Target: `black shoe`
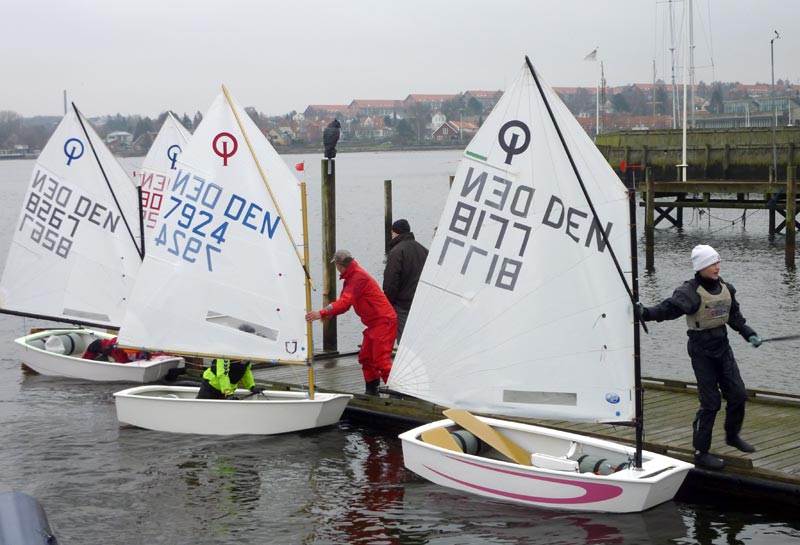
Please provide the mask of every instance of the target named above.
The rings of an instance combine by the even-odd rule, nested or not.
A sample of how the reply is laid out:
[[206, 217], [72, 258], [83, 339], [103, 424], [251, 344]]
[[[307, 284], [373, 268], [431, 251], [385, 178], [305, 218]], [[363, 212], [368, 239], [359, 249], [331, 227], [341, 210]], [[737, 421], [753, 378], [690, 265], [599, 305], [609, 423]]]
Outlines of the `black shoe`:
[[706, 453], [696, 453], [694, 459], [696, 465], [707, 469], [716, 470], [721, 470], [724, 466], [724, 461], [709, 453], [705, 452]]
[[365, 394], [372, 396], [379, 396], [380, 378], [372, 381], [366, 382], [366, 387]]
[[756, 451], [754, 447], [740, 437], [737, 435], [726, 438], [726, 444], [746, 453], [752, 453]]

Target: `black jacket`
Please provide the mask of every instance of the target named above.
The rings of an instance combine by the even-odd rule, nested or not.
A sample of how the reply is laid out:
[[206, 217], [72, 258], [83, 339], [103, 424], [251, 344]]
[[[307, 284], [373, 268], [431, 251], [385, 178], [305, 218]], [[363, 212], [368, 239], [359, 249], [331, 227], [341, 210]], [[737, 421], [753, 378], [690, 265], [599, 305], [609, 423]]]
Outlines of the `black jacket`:
[[[654, 321], [672, 320], [682, 316], [694, 314], [699, 309], [701, 302], [697, 289], [701, 283], [711, 294], [718, 294], [724, 282], [731, 294], [731, 306], [727, 325], [736, 331], [746, 340], [756, 333], [750, 326], [746, 325], [746, 320], [742, 314], [735, 296], [736, 291], [732, 284], [726, 282], [720, 278], [718, 282], [706, 279], [697, 274], [693, 278], [676, 289], [671, 297], [652, 307], [645, 307], [641, 317], [646, 321]], [[727, 346], [727, 329], [724, 325], [713, 329], [696, 331], [692, 330], [687, 331], [691, 342], [697, 342], [714, 352]]]
[[413, 233], [409, 232], [397, 236], [389, 242], [383, 281], [383, 291], [391, 304], [407, 310], [410, 308], [423, 267], [429, 251], [415, 240]]

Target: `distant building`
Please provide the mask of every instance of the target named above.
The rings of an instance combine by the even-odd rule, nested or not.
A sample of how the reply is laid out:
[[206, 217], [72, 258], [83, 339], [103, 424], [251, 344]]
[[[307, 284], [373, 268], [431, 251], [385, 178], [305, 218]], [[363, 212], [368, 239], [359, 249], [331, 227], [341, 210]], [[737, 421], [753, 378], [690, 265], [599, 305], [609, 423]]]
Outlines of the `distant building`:
[[333, 119], [334, 117], [339, 119], [348, 118], [351, 116], [349, 105], [309, 105], [303, 113], [305, 120], [310, 121], [317, 121], [328, 118]]
[[403, 102], [403, 106], [407, 112], [416, 105], [423, 105], [428, 107], [432, 110], [441, 109], [444, 103], [457, 99], [460, 96], [457, 94], [409, 94]]
[[400, 100], [373, 100], [357, 99], [352, 101], [348, 107], [349, 113], [353, 116], [381, 116], [379, 117], [392, 116], [401, 113], [402, 103]]
[[450, 121], [446, 121], [431, 133], [431, 142], [469, 141], [477, 132], [478, 126], [470, 122]]
[[128, 146], [132, 144], [133, 140], [133, 136], [131, 133], [123, 131], [116, 131], [109, 133], [106, 137], [106, 144], [110, 145], [116, 143], [119, 145]]

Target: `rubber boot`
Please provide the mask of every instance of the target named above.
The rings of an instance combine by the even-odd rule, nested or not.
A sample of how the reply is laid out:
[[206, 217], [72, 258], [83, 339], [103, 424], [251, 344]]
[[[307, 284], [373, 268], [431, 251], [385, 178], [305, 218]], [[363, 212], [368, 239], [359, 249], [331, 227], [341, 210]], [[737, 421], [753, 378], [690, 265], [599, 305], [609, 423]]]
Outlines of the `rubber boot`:
[[379, 394], [378, 389], [380, 385], [380, 379], [376, 379], [366, 383], [366, 389], [365, 394], [372, 396], [378, 396]]

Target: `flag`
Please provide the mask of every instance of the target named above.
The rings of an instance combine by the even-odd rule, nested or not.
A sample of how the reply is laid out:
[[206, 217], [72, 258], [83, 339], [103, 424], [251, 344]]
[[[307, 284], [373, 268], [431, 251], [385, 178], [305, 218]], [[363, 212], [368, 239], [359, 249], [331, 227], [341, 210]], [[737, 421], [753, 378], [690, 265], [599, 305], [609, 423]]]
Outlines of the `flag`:
[[298, 171], [304, 171], [304, 162], [300, 162], [295, 165], [295, 169]]
[[598, 48], [595, 48], [595, 49], [584, 57], [585, 62], [586, 61], [595, 61], [597, 60], [597, 56]]

